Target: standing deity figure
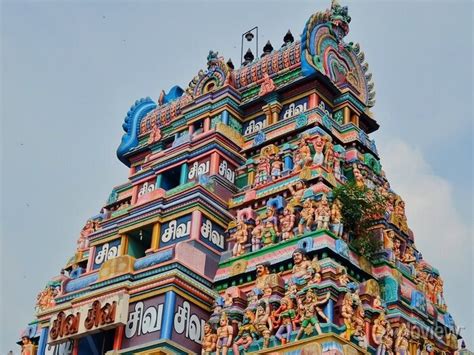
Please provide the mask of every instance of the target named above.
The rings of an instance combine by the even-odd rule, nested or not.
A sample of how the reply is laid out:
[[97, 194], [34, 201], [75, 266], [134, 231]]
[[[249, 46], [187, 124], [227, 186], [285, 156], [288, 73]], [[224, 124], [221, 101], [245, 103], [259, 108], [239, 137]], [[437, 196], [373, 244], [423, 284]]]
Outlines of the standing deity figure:
[[280, 217], [280, 223], [283, 241], [290, 239], [294, 237], [293, 229], [295, 225], [295, 222], [296, 218], [294, 214], [289, 208], [285, 208], [283, 212], [283, 215], [284, 216]]
[[303, 204], [303, 208], [300, 214], [300, 219], [298, 225], [298, 233], [300, 234], [304, 234], [305, 230], [311, 231], [311, 227], [313, 226], [314, 220], [314, 216], [315, 210], [313, 204], [313, 200], [309, 199], [305, 200]]
[[294, 171], [297, 172], [310, 165], [312, 160], [311, 155], [311, 151], [305, 136], [302, 136], [299, 143], [298, 148], [294, 157], [295, 167]]
[[272, 207], [267, 207], [267, 212], [266, 219], [263, 221], [264, 225], [262, 240], [263, 245], [266, 246], [277, 242], [278, 224], [278, 218], [277, 220], [275, 209]]
[[271, 330], [273, 327], [270, 317], [270, 305], [265, 302], [260, 302], [256, 310], [254, 325], [259, 335], [264, 339], [263, 343], [263, 347], [266, 348], [269, 346], [269, 342], [271, 333]]
[[331, 210], [328, 203], [326, 196], [327, 195], [323, 195], [321, 200], [318, 206], [315, 211], [315, 217], [317, 224], [317, 230], [324, 229], [326, 230], [329, 229], [329, 223], [331, 214]]
[[282, 344], [287, 344], [290, 340], [291, 334], [294, 328], [294, 321], [296, 314], [291, 298], [285, 296], [281, 299], [281, 303], [279, 308], [277, 309], [276, 314], [278, 318], [278, 327], [275, 336]]
[[232, 235], [232, 239], [234, 239], [235, 243], [232, 250], [232, 256], [239, 256], [244, 254], [245, 252], [245, 244], [247, 243], [248, 235], [247, 225], [241, 220], [240, 219], [237, 223], [237, 231]]
[[363, 348], [367, 348], [367, 342], [365, 330], [365, 312], [362, 303], [359, 303], [353, 315], [354, 332], [353, 334], [354, 338], [358, 340], [358, 345]]
[[243, 321], [240, 327], [237, 335], [234, 340], [233, 348], [233, 354], [239, 354], [239, 348], [241, 345], [246, 352], [250, 346], [255, 339], [258, 338], [258, 332], [254, 325], [255, 319], [255, 315], [252, 310], [245, 310]]
[[308, 259], [306, 252], [304, 249], [299, 248], [293, 251], [293, 261], [294, 265], [292, 269], [292, 275], [290, 279], [291, 283], [301, 287], [305, 286], [312, 277], [314, 272], [312, 264]]
[[353, 166], [353, 173], [355, 181], [357, 187], [362, 188], [365, 186], [365, 181], [363, 176], [360, 170], [358, 169], [357, 164], [354, 163]]
[[204, 334], [202, 344], [202, 348], [201, 355], [211, 355], [215, 350], [216, 352], [217, 340], [217, 336], [214, 332], [212, 326], [208, 321], [204, 325]]
[[37, 346], [34, 345], [31, 340], [28, 336], [24, 335], [21, 339], [22, 344], [21, 345], [21, 355], [35, 355], [37, 352]]
[[391, 322], [387, 321], [385, 323], [385, 333], [382, 338], [382, 342], [384, 350], [386, 355], [393, 355], [393, 349], [392, 351], [394, 341], [393, 340], [394, 333], [390, 323]]
[[342, 237], [343, 233], [342, 212], [342, 203], [337, 198], [333, 203], [331, 207], [330, 217], [331, 225], [331, 229], [334, 234], [338, 237]]
[[393, 230], [389, 229], [384, 231], [384, 248], [389, 250], [393, 250], [394, 248], [394, 237], [395, 233]]
[[349, 341], [352, 335], [353, 333], [354, 335], [355, 328], [352, 321], [354, 313], [353, 304], [353, 299], [351, 293], [347, 292], [345, 295], [342, 303], [341, 314], [344, 324], [346, 328], [345, 332], [342, 334], [343, 338]]
[[278, 154], [274, 154], [276, 155], [273, 155], [273, 160], [271, 164], [271, 175], [273, 182], [281, 177], [281, 173], [283, 168], [283, 164], [279, 155]]
[[232, 344], [233, 336], [233, 327], [229, 324], [229, 320], [226, 313], [224, 311], [221, 315], [219, 322], [219, 326], [217, 330], [217, 338], [216, 351], [216, 355], [222, 354], [223, 355], [227, 355], [228, 351]]
[[288, 207], [292, 210], [299, 209], [297, 210], [301, 209], [303, 196], [305, 191], [305, 185], [303, 181], [302, 180], [298, 180], [294, 185], [289, 185], [289, 190], [292, 195], [292, 197], [289, 202]]
[[255, 222], [255, 226], [252, 231], [251, 234], [251, 251], [255, 251], [260, 249], [262, 245], [262, 239], [264, 228], [262, 221], [260, 216], [257, 216]]
[[324, 154], [324, 149], [326, 142], [326, 138], [320, 135], [317, 135], [313, 141], [313, 145], [315, 150], [315, 153], [313, 159], [313, 164], [317, 166], [322, 166], [324, 162], [325, 157]]
[[324, 163], [329, 173], [333, 172], [335, 160], [334, 147], [332, 143], [328, 140], [326, 143], [325, 148]]
[[397, 260], [400, 260], [401, 258], [401, 243], [399, 239], [395, 239], [393, 243], [393, 249], [394, 255]]
[[381, 355], [385, 354], [386, 351], [385, 346], [383, 342], [383, 339], [387, 331], [386, 326], [386, 322], [385, 318], [384, 313], [380, 313], [378, 317], [374, 320], [374, 323], [372, 329], [372, 337], [373, 341], [377, 346], [377, 350], [376, 354]]
[[268, 181], [270, 174], [270, 162], [268, 157], [266, 156], [261, 156], [258, 161], [257, 169], [256, 174], [256, 178], [255, 185], [257, 186], [265, 183]]
[[97, 222], [96, 222], [92, 220], [88, 220], [82, 229], [80, 233], [80, 235], [77, 241], [77, 250], [84, 250], [88, 248], [89, 246], [89, 241], [88, 236], [92, 233], [97, 230]]
[[416, 257], [415, 257], [413, 248], [411, 246], [407, 246], [401, 260], [403, 263], [410, 264], [416, 262]]
[[333, 171], [334, 175], [337, 179], [341, 179], [342, 175], [342, 172], [341, 163], [343, 159], [343, 154], [338, 151], [334, 151], [334, 166]]
[[409, 344], [408, 337], [409, 333], [407, 327], [405, 323], [402, 323], [398, 329], [396, 334], [395, 345], [395, 354], [398, 355], [408, 355], [408, 348]]
[[447, 307], [446, 306], [443, 293], [444, 293], [444, 283], [441, 277], [437, 277], [435, 281], [435, 287], [436, 303], [437, 305], [442, 307], [443, 308]]
[[308, 282], [309, 285], [321, 283], [321, 267], [317, 258], [317, 256], [315, 256], [312, 260], [311, 264], [312, 272], [312, 277]]
[[314, 292], [313, 289], [309, 289], [306, 293], [303, 301], [300, 306], [301, 318], [301, 327], [297, 335], [295, 340], [300, 339], [303, 334], [311, 335], [315, 328], [318, 335], [322, 333], [321, 328], [319, 324], [318, 315], [326, 322], [329, 322], [329, 320], [322, 310], [322, 309], [317, 306], [324, 304], [328, 301], [330, 296], [330, 291], [325, 295], [323, 299], [318, 300], [317, 296]]

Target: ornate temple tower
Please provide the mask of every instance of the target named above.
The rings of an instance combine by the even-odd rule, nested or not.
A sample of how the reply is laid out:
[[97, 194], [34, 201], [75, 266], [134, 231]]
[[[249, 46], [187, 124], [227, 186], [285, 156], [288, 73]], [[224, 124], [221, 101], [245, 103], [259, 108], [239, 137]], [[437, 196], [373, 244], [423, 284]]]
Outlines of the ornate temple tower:
[[207, 68], [194, 77], [185, 91], [176, 85], [155, 102], [149, 98], [137, 100], [125, 117], [124, 134], [116, 155], [130, 170], [127, 182], [114, 188], [99, 214], [90, 218], [80, 233], [75, 253], [59, 276], [52, 279], [38, 296], [36, 318], [23, 333], [22, 354], [186, 354], [190, 353], [217, 354], [453, 354], [457, 347], [454, 323], [443, 300], [443, 282], [437, 270], [421, 258], [405, 216], [404, 201], [391, 189], [381, 166], [375, 143], [367, 136], [379, 128], [370, 110], [374, 103], [373, 83], [360, 46], [343, 42], [351, 23], [347, 8], [333, 2], [330, 9], [311, 15], [298, 42], [288, 33], [280, 50], [268, 45], [260, 59], [247, 58], [240, 69], [211, 50], [207, 59]]

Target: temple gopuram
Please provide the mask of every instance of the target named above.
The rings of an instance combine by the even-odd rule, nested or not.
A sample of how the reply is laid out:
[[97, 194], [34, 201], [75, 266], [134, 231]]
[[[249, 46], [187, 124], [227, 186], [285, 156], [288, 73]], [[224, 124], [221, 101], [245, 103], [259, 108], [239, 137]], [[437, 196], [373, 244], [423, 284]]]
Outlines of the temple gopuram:
[[382, 168], [376, 145], [369, 135], [380, 127], [371, 111], [376, 93], [361, 46], [345, 41], [351, 20], [347, 8], [333, 1], [329, 9], [310, 15], [298, 40], [289, 31], [276, 50], [269, 41], [258, 58], [247, 50], [240, 68], [211, 50], [205, 64], [185, 89], [175, 86], [155, 100], [148, 98], [138, 99], [128, 111], [123, 124], [124, 134], [117, 150], [118, 159], [129, 168], [128, 180], [113, 189], [98, 214], [89, 218], [79, 234], [75, 251], [58, 276], [51, 279], [37, 297], [35, 318], [21, 334], [22, 355], [151, 354], [394, 354], [456, 354], [458, 346], [456, 327], [444, 301], [442, 279], [438, 270], [422, 257], [406, 218], [404, 199], [392, 189]]

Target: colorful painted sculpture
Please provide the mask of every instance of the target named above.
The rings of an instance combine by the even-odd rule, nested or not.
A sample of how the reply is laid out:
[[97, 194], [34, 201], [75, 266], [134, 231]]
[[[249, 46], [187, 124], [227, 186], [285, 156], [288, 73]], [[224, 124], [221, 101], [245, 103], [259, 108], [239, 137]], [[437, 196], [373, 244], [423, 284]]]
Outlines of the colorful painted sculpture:
[[315, 208], [314, 207], [313, 201], [310, 199], [306, 199], [303, 204], [303, 209], [301, 210], [299, 223], [298, 224], [298, 233], [300, 234], [304, 234], [306, 230], [307, 231], [311, 231], [311, 229], [314, 223]]
[[323, 229], [328, 230], [329, 228], [329, 223], [331, 214], [331, 210], [328, 203], [326, 195], [323, 195], [319, 204], [315, 211], [314, 211], [317, 224], [317, 229], [319, 230]]
[[394, 343], [395, 354], [398, 355], [409, 355], [408, 351], [409, 343], [408, 339], [409, 333], [407, 327], [405, 323], [401, 323], [396, 333], [395, 344]]
[[213, 330], [212, 325], [208, 322], [207, 321], [204, 325], [204, 334], [203, 338], [201, 355], [209, 355], [214, 352], [216, 351], [217, 341], [217, 336]]
[[235, 242], [232, 252], [232, 256], [239, 256], [244, 254], [245, 252], [245, 246], [248, 240], [248, 236], [247, 225], [242, 221], [238, 221], [237, 224], [237, 231], [232, 235], [232, 239], [236, 241]]
[[275, 337], [280, 340], [281, 344], [285, 344], [289, 342], [292, 332], [295, 327], [294, 320], [296, 316], [292, 299], [289, 297], [283, 297], [280, 306], [276, 312], [278, 318], [277, 321], [277, 331]]
[[317, 334], [323, 333], [319, 324], [318, 316], [322, 318], [326, 322], [330, 321], [323, 312], [318, 306], [324, 304], [329, 300], [330, 295], [329, 291], [321, 300], [318, 300], [317, 296], [311, 288], [306, 293], [303, 301], [300, 307], [301, 317], [301, 327], [296, 337], [297, 341], [304, 333], [308, 336], [312, 334], [315, 328]]
[[262, 222], [262, 220], [260, 216], [256, 216], [258, 217], [255, 220], [255, 226], [252, 231], [251, 234], [251, 251], [255, 251], [260, 249], [262, 246], [262, 239], [264, 231], [264, 226]]
[[288, 208], [284, 208], [283, 215], [284, 216], [280, 217], [280, 223], [282, 235], [282, 239], [283, 241], [294, 238], [294, 234], [293, 230], [295, 227], [296, 217], [294, 213]]
[[266, 217], [263, 221], [264, 227], [262, 235], [262, 242], [263, 246], [267, 246], [273, 244], [277, 242], [278, 224], [278, 220], [276, 216], [276, 212], [274, 208], [268, 206], [267, 210]]
[[229, 324], [229, 320], [226, 313], [224, 311], [221, 315], [219, 322], [219, 326], [217, 330], [217, 338], [216, 351], [216, 355], [223, 354], [221, 355], [226, 355], [233, 342], [233, 327]]
[[244, 351], [247, 351], [250, 346], [254, 340], [258, 339], [258, 332], [255, 326], [255, 315], [252, 310], [246, 310], [244, 316], [243, 321], [236, 336], [234, 340], [233, 349], [233, 354], [239, 354], [239, 347], [242, 347]]
[[299, 287], [303, 287], [310, 281], [312, 277], [314, 272], [312, 263], [308, 259], [305, 249], [296, 249], [293, 253], [293, 262], [294, 264], [292, 270], [291, 282]]

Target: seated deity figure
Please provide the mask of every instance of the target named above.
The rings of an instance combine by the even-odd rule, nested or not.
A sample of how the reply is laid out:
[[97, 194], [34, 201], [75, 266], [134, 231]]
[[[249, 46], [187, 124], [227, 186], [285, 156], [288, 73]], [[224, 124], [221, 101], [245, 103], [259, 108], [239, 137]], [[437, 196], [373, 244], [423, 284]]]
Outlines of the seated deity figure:
[[318, 335], [322, 333], [321, 328], [319, 324], [318, 316], [322, 318], [325, 322], [329, 322], [329, 320], [320, 307], [317, 306], [324, 304], [328, 302], [330, 295], [329, 291], [322, 300], [318, 300], [318, 296], [314, 293], [313, 289], [309, 289], [306, 293], [303, 301], [300, 306], [301, 320], [301, 327], [297, 335], [295, 340], [299, 340], [305, 331], [309, 335], [314, 331], [309, 327], [314, 327]]
[[402, 257], [402, 262], [407, 264], [411, 264], [417, 261], [416, 260], [416, 259], [413, 248], [411, 246], [407, 246], [405, 252]]
[[293, 251], [293, 261], [294, 265], [292, 271], [292, 275], [290, 279], [291, 283], [295, 284], [299, 287], [303, 287], [310, 281], [312, 277], [314, 272], [312, 262], [308, 260], [308, 258], [305, 250], [299, 248]]
[[296, 218], [289, 208], [285, 208], [283, 212], [283, 216], [281, 217], [280, 218], [280, 223], [283, 241], [290, 239], [294, 237], [294, 233], [293, 230], [295, 226], [295, 222]]
[[278, 224], [278, 218], [277, 220], [275, 209], [271, 207], [267, 207], [267, 213], [266, 218], [263, 222], [264, 226], [262, 237], [262, 242], [264, 246], [276, 243], [277, 242]]
[[305, 200], [303, 204], [303, 208], [300, 214], [300, 219], [298, 225], [298, 233], [300, 234], [304, 234], [306, 230], [311, 231], [314, 221], [314, 216], [315, 210], [313, 204], [313, 200], [309, 199]]
[[236, 240], [232, 251], [232, 256], [239, 256], [244, 254], [245, 252], [245, 245], [247, 242], [248, 238], [248, 234], [247, 225], [242, 221], [238, 221], [237, 224], [237, 230], [236, 232], [232, 234], [232, 239]]
[[262, 246], [262, 238], [264, 229], [264, 225], [263, 224], [260, 216], [257, 216], [255, 220], [255, 226], [252, 231], [251, 234], [251, 251], [255, 251], [260, 249]]
[[315, 150], [315, 153], [313, 159], [313, 164], [317, 166], [321, 166], [323, 165], [325, 156], [324, 155], [324, 149], [326, 142], [326, 138], [320, 135], [317, 135], [313, 141], [313, 146]]
[[294, 161], [295, 161], [295, 165], [298, 167], [297, 171], [301, 170], [302, 169], [307, 166], [309, 166], [312, 160], [311, 155], [311, 151], [309, 146], [307, 142], [307, 137], [303, 136], [302, 136], [299, 143], [297, 154]]
[[213, 330], [212, 326], [210, 323], [206, 322], [204, 325], [204, 334], [202, 344], [202, 348], [201, 355], [212, 355], [210, 354], [216, 351], [217, 340], [217, 336]]
[[246, 310], [244, 313], [244, 317], [242, 323], [234, 340], [233, 348], [233, 354], [239, 354], [239, 347], [242, 346], [243, 350], [246, 352], [254, 340], [258, 338], [258, 332], [254, 325], [255, 321], [255, 313], [251, 310]]
[[227, 355], [228, 351], [232, 344], [233, 338], [233, 327], [229, 324], [229, 320], [226, 313], [224, 311], [221, 315], [219, 322], [219, 326], [217, 330], [217, 338], [216, 351], [216, 355]]
[[315, 217], [317, 224], [317, 230], [324, 229], [326, 230], [329, 229], [329, 223], [331, 212], [326, 196], [327, 195], [323, 195], [321, 200], [318, 206], [314, 212], [315, 213]]

